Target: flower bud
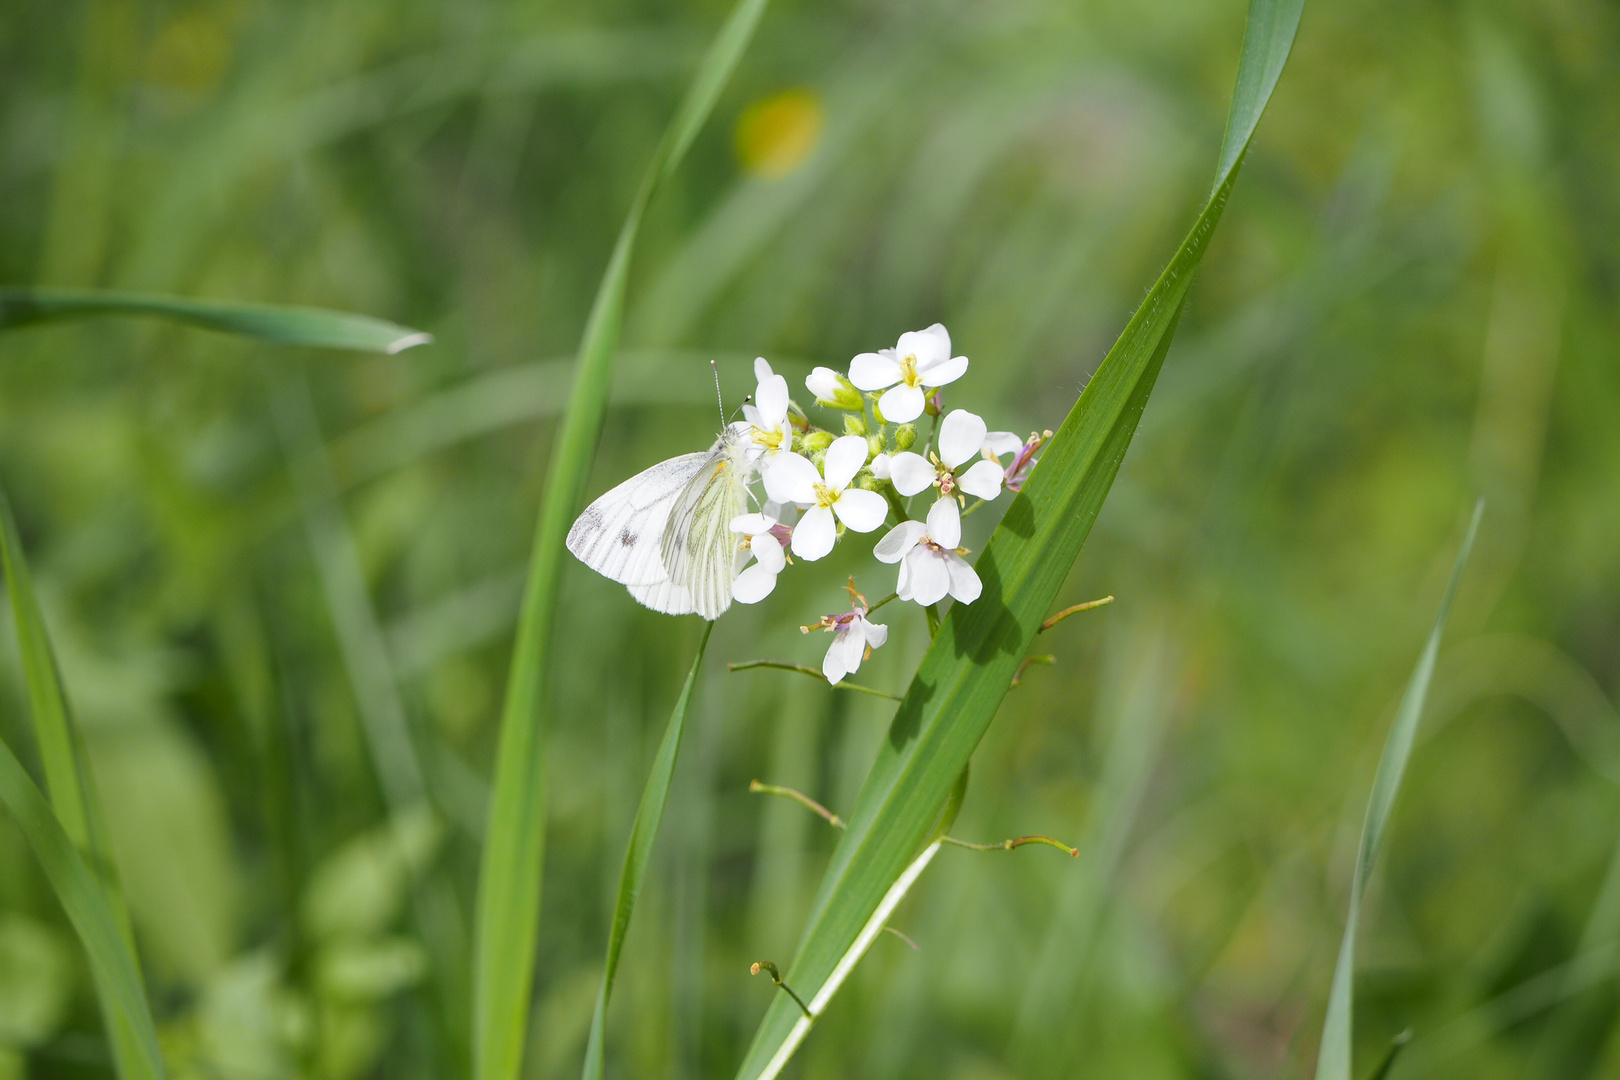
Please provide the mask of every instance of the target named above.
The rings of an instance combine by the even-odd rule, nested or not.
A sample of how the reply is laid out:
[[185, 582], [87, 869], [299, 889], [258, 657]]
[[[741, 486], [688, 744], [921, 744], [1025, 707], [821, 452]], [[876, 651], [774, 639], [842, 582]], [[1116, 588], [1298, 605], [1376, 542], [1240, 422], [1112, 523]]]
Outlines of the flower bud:
[[871, 461], [876, 459], [880, 455], [884, 454], [887, 449], [885, 441], [881, 435], [872, 435], [867, 438], [868, 448], [868, 460]]
[[883, 425], [888, 422], [881, 412], [879, 405], [879, 401], [880, 395], [872, 393], [869, 397], [871, 401], [872, 413], [876, 421], [879, 425]]
[[862, 489], [882, 493], [884, 481], [863, 468], [857, 476], [855, 485]]
[[918, 434], [918, 430], [915, 424], [909, 423], [899, 426], [894, 435], [896, 447], [902, 451], [910, 450], [915, 443]]
[[937, 390], [926, 400], [924, 410], [927, 416], [939, 416], [943, 411], [943, 398], [942, 400], [943, 388]]
[[822, 430], [815, 430], [804, 436], [803, 443], [804, 449], [811, 454], [823, 453], [834, 440], [833, 433]]
[[867, 427], [863, 413], [847, 412], [844, 417], [844, 431], [846, 435], [854, 435], [863, 436], [867, 435]]
[[798, 404], [790, 399], [788, 406], [788, 416], [791, 426], [797, 431], [801, 433], [808, 431], [810, 426], [809, 418]]
[[806, 379], [806, 386], [816, 397], [818, 404], [847, 411], [860, 411], [864, 408], [862, 396], [845, 375], [828, 367], [817, 366]]

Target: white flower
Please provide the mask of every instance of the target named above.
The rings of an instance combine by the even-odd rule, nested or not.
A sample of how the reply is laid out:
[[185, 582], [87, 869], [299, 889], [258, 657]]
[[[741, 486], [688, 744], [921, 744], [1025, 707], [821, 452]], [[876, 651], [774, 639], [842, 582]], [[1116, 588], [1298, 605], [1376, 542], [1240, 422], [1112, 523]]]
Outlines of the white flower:
[[[775, 587], [777, 575], [784, 569], [783, 534], [789, 530], [776, 519], [776, 515], [767, 512], [740, 515], [732, 519], [729, 527], [732, 532], [741, 534], [738, 544], [738, 561], [747, 566], [733, 579], [733, 598], [740, 603], [756, 603], [768, 596]], [[751, 555], [753, 563], [746, 565]]]
[[961, 603], [971, 603], [981, 595], [982, 584], [972, 567], [961, 557], [964, 551], [957, 547], [960, 540], [960, 522], [957, 514], [943, 509], [955, 510], [955, 504], [941, 499], [930, 511], [927, 522], [905, 521], [887, 534], [875, 547], [874, 554], [880, 561], [900, 564], [896, 593], [901, 600], [911, 600], [923, 606], [935, 605], [948, 594]]
[[891, 469], [892, 457], [887, 453], [879, 453], [871, 460], [869, 467], [875, 478], [887, 480], [891, 478]]
[[927, 397], [925, 392], [957, 380], [966, 372], [969, 362], [966, 357], [951, 357], [951, 344], [949, 334], [943, 325], [937, 323], [923, 331], [902, 333], [895, 349], [857, 355], [851, 363], [850, 381], [864, 392], [889, 388], [878, 401], [878, 410], [886, 421], [900, 423], [912, 422], [923, 413]]
[[785, 378], [774, 373], [766, 359], [756, 358], [754, 368], [758, 385], [752, 403], [742, 406], [747, 425], [744, 437], [757, 448], [756, 458], [761, 459], [760, 464], [768, 467], [778, 455], [791, 451], [793, 431], [789, 418], [790, 398]]
[[887, 626], [869, 622], [866, 617], [869, 610], [865, 597], [855, 590], [853, 577], [847, 587], [851, 597], [851, 611], [835, 616], [824, 616], [814, 625], [800, 627], [805, 633], [818, 628], [833, 632], [835, 637], [825, 656], [822, 670], [829, 683], [837, 684], [848, 674], [856, 671], [863, 660], [870, 656], [871, 650], [882, 646], [887, 640]]
[[818, 404], [848, 411], [859, 411], [863, 409], [863, 400], [860, 393], [848, 378], [833, 369], [818, 365], [806, 379], [806, 387], [816, 398]]
[[822, 472], [806, 458], [796, 454], [780, 454], [764, 477], [767, 494], [776, 502], [801, 504], [809, 507], [792, 532], [791, 551], [808, 562], [820, 559], [831, 551], [837, 537], [834, 516], [845, 525], [858, 532], [871, 532], [880, 526], [887, 515], [887, 502], [879, 493], [848, 487], [867, 459], [867, 439], [849, 434], [833, 441], [826, 451]]
[[890, 463], [892, 481], [900, 494], [908, 497], [919, 493], [931, 485], [940, 488], [940, 498], [934, 507], [949, 504], [941, 513], [948, 513], [956, 519], [959, 534], [960, 513], [956, 501], [957, 490], [987, 501], [999, 496], [1005, 476], [998, 461], [981, 459], [965, 470], [958, 471], [965, 463], [983, 451], [987, 437], [986, 425], [981, 418], [964, 410], [954, 410], [945, 417], [940, 430], [938, 455], [931, 461], [915, 453], [905, 452], [894, 455]]

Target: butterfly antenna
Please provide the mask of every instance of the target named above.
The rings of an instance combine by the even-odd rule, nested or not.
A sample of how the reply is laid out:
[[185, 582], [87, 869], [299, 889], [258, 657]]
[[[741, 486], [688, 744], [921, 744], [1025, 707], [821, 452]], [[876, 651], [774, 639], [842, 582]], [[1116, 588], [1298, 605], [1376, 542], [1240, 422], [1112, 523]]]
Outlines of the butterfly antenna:
[[717, 363], [712, 356], [710, 361], [714, 379], [720, 416], [722, 424], [722, 429], [726, 429], [727, 423], [723, 403], [723, 397], [721, 390]]

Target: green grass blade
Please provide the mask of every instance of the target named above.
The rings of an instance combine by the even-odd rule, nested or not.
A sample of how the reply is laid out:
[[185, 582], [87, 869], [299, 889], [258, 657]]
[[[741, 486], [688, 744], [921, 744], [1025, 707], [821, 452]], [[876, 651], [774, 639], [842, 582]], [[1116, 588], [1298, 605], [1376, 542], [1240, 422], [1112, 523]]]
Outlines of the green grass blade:
[[[127, 1038], [116, 1034], [112, 1040], [121, 1077], [162, 1078], [164, 1073], [156, 1032], [138, 973], [102, 883], [86, 863], [40, 791], [7, 745], [0, 741], [0, 801], [4, 802], [38, 857], [69, 918], [83, 942], [95, 980], [109, 1013], [128, 1034]], [[135, 1061], [125, 1060], [128, 1052], [135, 1054]]]
[[0, 288], [0, 331], [36, 323], [106, 315], [150, 316], [281, 344], [394, 354], [432, 340], [432, 335], [372, 317], [317, 308], [217, 302], [120, 291]]
[[[1128, 447], [1174, 334], [1192, 279], [1225, 205], [1242, 159], [1292, 43], [1303, 0], [1254, 0], [1216, 185], [1192, 229], [1079, 398], [1020, 495], [1015, 499], [976, 564], [985, 591], [972, 606], [955, 606], [935, 637], [891, 726], [823, 880], [806, 933], [786, 980], [816, 1004], [826, 1004], [821, 990], [857, 943], [864, 925], [927, 839], [928, 829], [992, 719], [1034, 635], [1080, 551]], [[781, 997], [770, 1006], [738, 1075], [745, 1080], [774, 1076], [801, 1015], [792, 1003]]]
[[653, 157], [623, 225], [599, 288], [582, 338], [569, 403], [554, 444], [506, 690], [486, 841], [480, 868], [474, 963], [474, 1080], [514, 1080], [521, 1065], [537, 936], [545, 821], [546, 666], [567, 532], [583, 493], [603, 421], [623, 316], [628, 270], [645, 208], [660, 180], [678, 165], [739, 59], [763, 13], [767, 0], [739, 0], [699, 65], [694, 81]]
[[[97, 869], [105, 890], [104, 900], [119, 932], [125, 956], [139, 982], [140, 969], [127, 909], [115, 879], [107, 833], [72, 722], [65, 692], [8, 500], [0, 491], [0, 568], [5, 574], [8, 601], [13, 617], [37, 747], [44, 767], [53, 810], [67, 840]], [[101, 983], [99, 968], [96, 976], [106, 1013], [108, 1035], [121, 1078], [151, 1077], [139, 1041], [139, 1021], [126, 1011], [118, 997]]]
[[5, 573], [8, 602], [11, 608], [37, 745], [53, 807], [68, 838], [82, 853], [91, 851], [90, 819], [84, 783], [61, 680], [8, 500], [0, 493], [0, 568]]
[[708, 622], [704, 628], [691, 669], [669, 720], [666, 731], [646, 783], [634, 822], [621, 873], [610, 930], [603, 976], [592, 1019], [582, 1074], [584, 1080], [599, 1080], [604, 1074], [604, 1042], [606, 1013], [623, 944], [660, 826], [680, 747], [688, 708], [713, 624]]
[[1350, 1080], [1352, 1063], [1353, 1007], [1353, 981], [1357, 928], [1361, 902], [1409, 759], [1432, 677], [1445, 623], [1477, 533], [1483, 511], [1482, 500], [1475, 507], [1435, 621], [1398, 708], [1376, 770], [1353, 875], [1347, 921], [1334, 972], [1316, 1072], [1316, 1080]]

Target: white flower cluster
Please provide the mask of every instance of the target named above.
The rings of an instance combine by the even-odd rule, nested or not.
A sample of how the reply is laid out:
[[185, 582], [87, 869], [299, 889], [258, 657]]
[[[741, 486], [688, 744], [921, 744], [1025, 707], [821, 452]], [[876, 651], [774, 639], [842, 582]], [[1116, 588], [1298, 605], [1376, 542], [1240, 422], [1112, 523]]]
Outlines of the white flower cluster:
[[[990, 432], [982, 418], [961, 408], [942, 414], [940, 388], [963, 377], [970, 361], [951, 354], [951, 340], [944, 326], [936, 324], [924, 330], [902, 334], [894, 348], [855, 356], [847, 374], [818, 366], [805, 382], [819, 406], [843, 412], [843, 435], [814, 427], [791, 399], [786, 382], [762, 357], [754, 362], [758, 388], [735, 430], [758, 468], [765, 495], [760, 511], [737, 516], [729, 525], [739, 536], [740, 559], [748, 563], [733, 582], [736, 601], [754, 604], [769, 595], [791, 555], [806, 562], [824, 558], [846, 532], [875, 533], [893, 516], [895, 522], [873, 549], [878, 560], [899, 566], [894, 598], [930, 607], [949, 596], [959, 603], [973, 603], [983, 589], [961, 546], [961, 521], [969, 496], [980, 502], [996, 499], [1004, 489], [1019, 490], [1048, 431], [1023, 440], [1009, 432]], [[827, 679], [836, 684], [887, 638], [887, 627], [867, 621], [869, 606], [850, 581], [851, 610], [810, 625], [836, 634], [822, 667]], [[907, 501], [933, 488], [936, 496], [921, 521], [913, 518]], [[926, 414], [934, 419], [931, 432], [919, 445], [918, 420]]]

